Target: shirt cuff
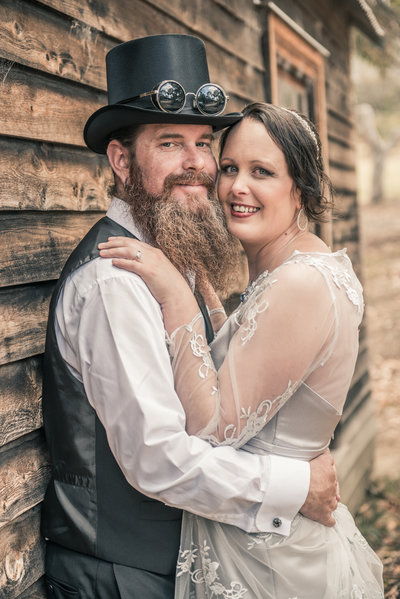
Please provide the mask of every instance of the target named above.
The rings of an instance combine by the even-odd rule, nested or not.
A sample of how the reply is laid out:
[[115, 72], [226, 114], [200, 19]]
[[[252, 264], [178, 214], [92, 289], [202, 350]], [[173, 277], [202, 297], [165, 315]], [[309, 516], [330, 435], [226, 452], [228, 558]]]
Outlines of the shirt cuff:
[[292, 521], [305, 502], [310, 487], [310, 467], [309, 462], [274, 455], [270, 455], [270, 470], [268, 480], [268, 486], [263, 501], [256, 517], [256, 528], [262, 532], [273, 532], [285, 536], [289, 536]]

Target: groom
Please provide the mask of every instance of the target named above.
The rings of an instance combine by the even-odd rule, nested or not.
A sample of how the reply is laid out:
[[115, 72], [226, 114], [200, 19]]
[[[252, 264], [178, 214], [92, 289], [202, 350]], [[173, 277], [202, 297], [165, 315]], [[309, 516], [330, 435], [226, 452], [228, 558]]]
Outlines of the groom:
[[[269, 531], [288, 536], [292, 519], [298, 511], [329, 526], [334, 523], [331, 513], [337, 506], [334, 468], [328, 455], [307, 464], [277, 456], [257, 456], [228, 447], [213, 448], [202, 440], [185, 434], [185, 416], [174, 387], [160, 308], [141, 279], [98, 257], [97, 244], [114, 235], [136, 237], [158, 245], [174, 260], [192, 272], [224, 278], [223, 263], [227, 262], [232, 247], [220, 220], [218, 204], [213, 201], [216, 166], [211, 147], [213, 132], [241, 119], [240, 113], [223, 115], [227, 98], [222, 88], [210, 83], [204, 45], [198, 38], [182, 35], [157, 35], [117, 45], [107, 56], [109, 104], [90, 116], [85, 128], [85, 142], [94, 152], [107, 153], [115, 178], [114, 196], [106, 217], [99, 221], [71, 254], [56, 286], [50, 308], [44, 364], [43, 407], [45, 429], [54, 470], [44, 500], [42, 529], [47, 541], [46, 578], [48, 597], [172, 599], [180, 532], [181, 508], [250, 531]], [[210, 328], [209, 314], [202, 305], [205, 324]]]

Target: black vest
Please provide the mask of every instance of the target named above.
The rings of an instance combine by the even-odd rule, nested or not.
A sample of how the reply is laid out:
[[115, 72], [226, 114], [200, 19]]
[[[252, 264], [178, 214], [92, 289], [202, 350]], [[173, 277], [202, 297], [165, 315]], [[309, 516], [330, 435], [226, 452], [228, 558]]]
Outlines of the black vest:
[[42, 530], [45, 537], [61, 546], [111, 562], [164, 574], [174, 573], [178, 553], [181, 523], [181, 510], [169, 507], [138, 492], [126, 480], [109, 447], [104, 429], [95, 412], [89, 403], [83, 385], [71, 374], [58, 349], [54, 326], [56, 305], [62, 288], [68, 275], [85, 263], [99, 256], [97, 245], [112, 235], [135, 237], [131, 233], [106, 216], [95, 224], [71, 255], [62, 272], [53, 294], [50, 306], [43, 374], [43, 411], [44, 425], [53, 467], [52, 477], [48, 486], [43, 505]]

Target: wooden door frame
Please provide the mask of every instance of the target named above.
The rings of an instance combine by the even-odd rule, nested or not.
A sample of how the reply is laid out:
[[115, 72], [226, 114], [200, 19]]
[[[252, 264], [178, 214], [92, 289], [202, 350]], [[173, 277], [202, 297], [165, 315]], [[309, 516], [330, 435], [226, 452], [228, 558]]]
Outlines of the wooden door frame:
[[[286, 64], [292, 69], [303, 74], [313, 85], [313, 102], [315, 123], [318, 129], [322, 146], [322, 154], [326, 170], [329, 175], [328, 136], [328, 130], [325, 85], [325, 60], [331, 53], [298, 25], [273, 2], [268, 2], [269, 78], [271, 102], [278, 105], [278, 85], [280, 65]], [[332, 223], [330, 219], [329, 222], [322, 223], [319, 228], [319, 233], [322, 239], [330, 246], [332, 245]]]

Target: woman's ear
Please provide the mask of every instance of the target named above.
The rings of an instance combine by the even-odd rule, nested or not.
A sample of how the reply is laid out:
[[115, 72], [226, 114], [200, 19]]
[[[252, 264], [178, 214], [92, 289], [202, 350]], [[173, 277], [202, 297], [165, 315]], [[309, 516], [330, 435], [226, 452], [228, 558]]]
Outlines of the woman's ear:
[[115, 140], [110, 141], [107, 148], [107, 155], [111, 166], [114, 172], [121, 181], [123, 185], [129, 177], [130, 158], [129, 153], [129, 149], [121, 144], [119, 141], [114, 139]]

